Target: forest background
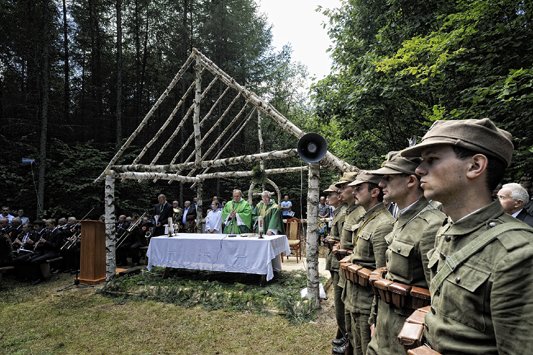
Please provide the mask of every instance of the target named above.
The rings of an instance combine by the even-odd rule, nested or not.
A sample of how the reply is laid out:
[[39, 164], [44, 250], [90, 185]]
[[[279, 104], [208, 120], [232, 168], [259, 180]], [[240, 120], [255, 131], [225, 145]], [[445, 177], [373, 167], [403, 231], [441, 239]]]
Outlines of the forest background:
[[[253, 0], [0, 0], [0, 143], [2, 147], [0, 158], [0, 204], [25, 209], [30, 216], [82, 215], [96, 205], [93, 218], [103, 211], [103, 185], [93, 183], [123, 140], [130, 135], [166, 87], [194, 46], [239, 82], [257, 93], [305, 131], [314, 131], [325, 135], [332, 153], [361, 168], [378, 167], [387, 151], [403, 149], [411, 138], [419, 138], [435, 120], [489, 117], [513, 134], [516, 150], [505, 180], [517, 181], [532, 172], [533, 130], [533, 1], [458, 0], [454, 1], [430, 0], [344, 0], [339, 8], [331, 10], [319, 8], [328, 18], [326, 26], [333, 43], [331, 50], [334, 63], [329, 76], [313, 84], [309, 92], [304, 91], [308, 77], [305, 66], [292, 61], [290, 46], [275, 51], [268, 21]], [[158, 192], [166, 193], [170, 200], [190, 199], [195, 195], [188, 185], [130, 181], [117, 184], [117, 212], [145, 211], [154, 202]], [[296, 201], [306, 194], [306, 177], [295, 174], [273, 180]], [[225, 156], [249, 154], [258, 146], [251, 127], [246, 128], [230, 146]], [[214, 195], [229, 198], [231, 189], [237, 186], [246, 190], [250, 182], [220, 179], [204, 187], [206, 196]], [[263, 132], [268, 149], [283, 149], [297, 146], [294, 138], [268, 127]], [[192, 125], [181, 132], [173, 147], [177, 150], [192, 132]], [[321, 187], [327, 186], [336, 176], [335, 172], [323, 169]], [[159, 113], [151, 123], [147, 139], [158, 130]], [[174, 94], [177, 101], [187, 88], [179, 86]], [[23, 165], [21, 158], [35, 158], [35, 164]], [[296, 159], [284, 163], [295, 166], [304, 164]], [[128, 154], [138, 153], [142, 146], [134, 146]], [[205, 100], [214, 101], [218, 96], [213, 92]], [[247, 165], [238, 170], [253, 169]]]

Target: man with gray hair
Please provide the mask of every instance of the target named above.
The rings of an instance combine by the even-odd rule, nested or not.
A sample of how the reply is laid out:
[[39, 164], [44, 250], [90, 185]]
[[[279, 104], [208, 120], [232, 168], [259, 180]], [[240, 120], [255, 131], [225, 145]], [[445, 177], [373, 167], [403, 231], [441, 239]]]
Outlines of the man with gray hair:
[[527, 191], [524, 187], [517, 183], [509, 183], [503, 185], [501, 189], [498, 192], [497, 197], [505, 212], [518, 219], [528, 224], [528, 225], [533, 226], [533, 216], [529, 215], [529, 214], [524, 207], [529, 201], [529, 195]]
[[[283, 224], [281, 218], [281, 212], [279, 207], [276, 202], [271, 199], [271, 193], [268, 191], [263, 191], [261, 197], [262, 195], [262, 199], [255, 207], [252, 212], [252, 218], [254, 227], [254, 231], [268, 235], [272, 235], [279, 234], [283, 232]], [[260, 216], [263, 220], [262, 226], [260, 226], [259, 220]]]

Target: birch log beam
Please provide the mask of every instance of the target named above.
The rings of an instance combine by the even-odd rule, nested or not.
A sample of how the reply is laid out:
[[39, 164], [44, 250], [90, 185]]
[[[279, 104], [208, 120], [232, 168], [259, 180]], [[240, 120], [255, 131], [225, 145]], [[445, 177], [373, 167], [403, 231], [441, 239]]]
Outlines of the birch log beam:
[[279, 160], [297, 156], [297, 149], [286, 149], [288, 150], [275, 151], [249, 155], [240, 156], [228, 158], [212, 160], [202, 161], [198, 164], [193, 162], [177, 164], [159, 165], [147, 165], [143, 164], [131, 165], [114, 165], [112, 169], [119, 173], [130, 172], [150, 172], [169, 173], [194, 168], [221, 167], [246, 163], [251, 163], [263, 160]]
[[197, 58], [195, 69], [196, 74], [195, 83], [195, 95], [194, 104], [193, 125], [195, 145], [195, 163], [199, 163], [202, 158], [201, 142], [200, 119], [200, 107], [202, 95], [201, 87], [202, 77], [201, 75], [202, 71], [201, 61]]
[[106, 244], [106, 282], [111, 280], [114, 277], [116, 268], [116, 232], [115, 228], [116, 222], [114, 201], [115, 179], [113, 172], [109, 171], [106, 176], [105, 181], [105, 192], [104, 196], [105, 202], [105, 222]]
[[[226, 171], [222, 172], [218, 172], [205, 174], [200, 174], [195, 177], [202, 180], [224, 178], [251, 177], [255, 174], [251, 171]], [[308, 167], [307, 166], [303, 167], [276, 168], [264, 170], [268, 177], [268, 175], [278, 174], [297, 173], [301, 172], [303, 170], [307, 171]]]
[[[176, 115], [179, 109], [183, 104], [188, 96], [192, 91], [194, 87], [194, 82], [189, 87], [185, 93], [178, 102], [170, 114], [167, 119], [159, 129], [157, 133], [152, 138], [143, 148], [139, 154], [134, 160], [131, 164], [137, 164], [142, 158], [146, 153], [151, 146], [158, 140], [161, 134], [172, 121]], [[151, 162], [155, 163], [158, 157]]]
[[[227, 85], [242, 93], [244, 97], [260, 110], [276, 122], [281, 129], [299, 139], [301, 137], [306, 133], [304, 132], [276, 110], [273, 106], [265, 102], [254, 93], [239, 84], [230, 76], [217, 66], [216, 64], [206, 57], [195, 48], [193, 48], [192, 53], [203, 62], [206, 68], [214, 74], [218, 76], [221, 81]], [[342, 171], [356, 171], [359, 169], [347, 163], [329, 152], [327, 152], [323, 160], [323, 163], [328, 163], [333, 166]]]
[[123, 172], [118, 174], [118, 177], [122, 179], [147, 180], [154, 180], [152, 179], [175, 181], [187, 183], [193, 183], [201, 181], [198, 177], [191, 177], [168, 173], [146, 172]]
[[192, 52], [191, 54], [175, 76], [169, 85], [161, 95], [143, 119], [139, 125], [129, 137], [108, 164], [106, 168], [94, 181], [95, 182], [101, 181], [106, 173], [110, 168], [111, 166], [115, 164], [129, 146], [131, 143], [147, 123], [161, 103], [169, 94], [174, 87], [192, 63], [194, 59], [194, 55]]
[[308, 184], [307, 205], [307, 224], [306, 247], [307, 273], [307, 296], [315, 307], [320, 309], [319, 286], [318, 252], [318, 245], [317, 222], [319, 198], [319, 193], [320, 171], [319, 164], [309, 164]]

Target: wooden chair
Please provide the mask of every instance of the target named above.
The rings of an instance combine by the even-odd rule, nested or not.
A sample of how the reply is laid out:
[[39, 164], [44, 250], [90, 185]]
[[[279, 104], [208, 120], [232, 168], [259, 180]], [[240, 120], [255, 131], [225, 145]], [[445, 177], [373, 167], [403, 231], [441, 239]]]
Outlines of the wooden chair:
[[[302, 256], [301, 252], [303, 242], [302, 239], [302, 228], [301, 221], [297, 218], [291, 218], [287, 220], [286, 226], [285, 233], [288, 239], [289, 245], [292, 252], [296, 257], [298, 263]], [[287, 255], [287, 259], [290, 257]]]

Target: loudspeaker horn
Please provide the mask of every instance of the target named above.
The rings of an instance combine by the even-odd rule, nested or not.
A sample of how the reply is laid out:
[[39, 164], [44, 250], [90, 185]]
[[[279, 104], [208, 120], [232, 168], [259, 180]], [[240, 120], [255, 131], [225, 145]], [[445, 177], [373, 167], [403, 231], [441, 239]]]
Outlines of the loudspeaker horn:
[[297, 152], [301, 159], [308, 163], [317, 163], [324, 157], [327, 152], [327, 143], [324, 137], [318, 134], [314, 133], [307, 133], [299, 139], [297, 147]]

